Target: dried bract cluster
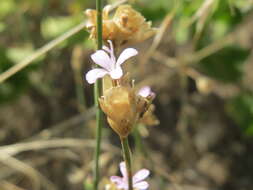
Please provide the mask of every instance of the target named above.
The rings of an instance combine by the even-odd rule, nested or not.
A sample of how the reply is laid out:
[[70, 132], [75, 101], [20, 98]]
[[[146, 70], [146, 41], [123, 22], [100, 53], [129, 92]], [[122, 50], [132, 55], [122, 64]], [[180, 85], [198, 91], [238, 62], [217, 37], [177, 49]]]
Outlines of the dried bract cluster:
[[118, 85], [114, 86], [104, 92], [104, 95], [99, 99], [101, 108], [105, 113], [107, 117], [108, 122], [112, 129], [122, 138], [127, 137], [131, 131], [133, 127], [143, 116], [148, 109], [152, 101], [153, 97], [152, 95], [147, 97], [143, 97], [136, 92], [135, 88], [129, 85], [126, 85], [119, 80], [117, 81]]
[[136, 110], [136, 103], [137, 103], [135, 94], [133, 90], [133, 89], [127, 87], [117, 86], [118, 87], [113, 87], [105, 91], [103, 96], [100, 99], [100, 105], [102, 110], [106, 113], [108, 122], [114, 131], [121, 137], [127, 137], [130, 132], [133, 126], [137, 119]]
[[144, 114], [142, 118], [141, 116], [139, 123], [141, 123], [147, 126], [152, 126], [159, 125], [160, 122], [154, 114], [155, 107], [154, 104], [151, 104], [148, 109]]
[[[109, 8], [110, 7], [106, 6], [103, 11], [103, 38], [105, 41], [109, 40], [113, 41], [114, 45], [118, 46], [128, 44], [137, 43], [143, 41], [152, 36], [156, 33], [156, 29], [151, 27], [151, 22], [146, 22], [146, 20], [140, 13], [136, 11], [129, 5], [120, 5], [117, 9], [113, 17], [109, 19]], [[87, 9], [85, 13], [88, 18], [87, 29], [89, 30], [91, 39], [96, 37], [96, 10]]]

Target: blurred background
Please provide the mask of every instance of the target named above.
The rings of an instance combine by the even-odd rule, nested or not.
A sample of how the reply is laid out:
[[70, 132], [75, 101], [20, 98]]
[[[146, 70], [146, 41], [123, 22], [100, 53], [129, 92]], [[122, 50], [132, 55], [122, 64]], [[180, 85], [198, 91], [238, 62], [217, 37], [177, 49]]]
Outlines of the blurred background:
[[[157, 96], [154, 102], [156, 107], [155, 114], [161, 123], [156, 126], [138, 125], [129, 139], [134, 155], [134, 169], [147, 168], [151, 170], [150, 190], [251, 190], [253, 185], [253, 73], [253, 0], [247, 0], [137, 0], [128, 2], [158, 28], [158, 34], [142, 43], [133, 45], [139, 52], [139, 56], [124, 65], [139, 86], [150, 85]], [[94, 52], [95, 44], [89, 37], [88, 32], [82, 29], [41, 55], [0, 84], [0, 190], [75, 190], [88, 189], [92, 178], [92, 162], [94, 146], [95, 126], [93, 103], [93, 89], [82, 77], [91, 67], [90, 53]], [[95, 8], [95, 1], [89, 0], [0, 0], [0, 77], [10, 68], [22, 64], [22, 61], [37, 53], [38, 49], [86, 20], [83, 11], [89, 8]], [[106, 125], [103, 129], [103, 136], [101, 160], [101, 171], [102, 179], [100, 189], [103, 189], [111, 175], [119, 174], [118, 165], [121, 160], [120, 141], [113, 131]], [[118, 0], [111, 0], [103, 4], [113, 4]]]

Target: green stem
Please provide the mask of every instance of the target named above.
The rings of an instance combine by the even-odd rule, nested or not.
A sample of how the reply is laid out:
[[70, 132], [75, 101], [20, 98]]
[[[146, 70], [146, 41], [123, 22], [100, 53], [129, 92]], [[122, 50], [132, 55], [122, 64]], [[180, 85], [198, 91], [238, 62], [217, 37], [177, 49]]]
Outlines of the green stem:
[[130, 148], [128, 143], [128, 139], [127, 137], [125, 138], [121, 138], [121, 142], [122, 146], [123, 154], [126, 166], [128, 179], [128, 188], [129, 186], [128, 190], [133, 190], [132, 174], [131, 165], [131, 153]]
[[[99, 160], [101, 145], [102, 126], [103, 124], [103, 115], [102, 111], [99, 106], [98, 98], [101, 96], [102, 92], [102, 82], [101, 80], [97, 80], [94, 87], [94, 99], [96, 110], [97, 108], [96, 115], [96, 146], [94, 158], [95, 161], [93, 175], [94, 175], [93, 188], [94, 190], [98, 190], [99, 178]], [[97, 21], [97, 49], [102, 49], [102, 43], [103, 45], [102, 36], [102, 0], [96, 0]]]
[[101, 81], [99, 81], [95, 83], [94, 90], [95, 103], [96, 111], [96, 143], [94, 159], [95, 160], [94, 167], [93, 176], [94, 174], [94, 179], [93, 184], [94, 190], [98, 190], [99, 176], [99, 160], [101, 148], [101, 140], [102, 132], [103, 118], [103, 114], [100, 108], [99, 107], [98, 101], [98, 97], [100, 97]]
[[102, 35], [102, 31], [103, 33], [102, 28], [102, 0], [96, 0], [96, 4], [97, 18], [97, 49], [102, 49], [103, 42]]

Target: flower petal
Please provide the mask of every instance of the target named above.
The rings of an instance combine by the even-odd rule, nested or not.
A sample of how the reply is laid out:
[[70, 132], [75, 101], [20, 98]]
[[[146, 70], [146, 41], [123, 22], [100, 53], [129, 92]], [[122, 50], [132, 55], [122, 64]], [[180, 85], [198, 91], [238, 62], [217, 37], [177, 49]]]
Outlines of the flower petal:
[[116, 59], [114, 54], [114, 50], [112, 41], [110, 40], [108, 40], [108, 42], [110, 46], [110, 53], [111, 59], [116, 65]]
[[139, 190], [148, 190], [146, 189], [150, 186], [149, 185], [146, 181], [144, 181], [136, 183], [132, 186], [135, 188]]
[[123, 177], [123, 178], [127, 178], [127, 174], [125, 162], [121, 162], [120, 165], [120, 170]]
[[136, 49], [132, 48], [128, 48], [124, 50], [120, 55], [116, 63], [116, 66], [119, 66], [123, 63], [128, 59], [133, 56], [134, 56], [138, 54], [138, 51]]
[[118, 184], [123, 183], [122, 177], [116, 176], [111, 176], [110, 178], [111, 182], [112, 182], [118, 185]]
[[122, 184], [124, 183], [121, 184], [116, 187], [121, 190], [128, 190], [128, 185], [126, 184]]
[[88, 72], [85, 77], [86, 77], [87, 82], [90, 84], [96, 83], [95, 82], [98, 78], [102, 78], [104, 76], [109, 73], [109, 72], [104, 69], [96, 68], [97, 69], [93, 69]]
[[145, 86], [141, 88], [138, 93], [140, 96], [145, 97], [149, 96], [151, 92], [151, 88], [149, 86]]
[[110, 49], [106, 46], [103, 45], [102, 49], [106, 51], [108, 53], [110, 53]]
[[111, 176], [110, 178], [111, 182], [116, 184], [117, 188], [122, 189], [127, 189], [125, 190], [129, 189], [127, 188], [128, 186], [126, 182], [124, 181], [122, 177], [116, 176]]
[[136, 183], [141, 181], [148, 177], [150, 173], [150, 171], [146, 169], [142, 169], [138, 171], [133, 177], [133, 183]]
[[119, 66], [114, 69], [109, 72], [111, 73], [109, 73], [112, 79], [118, 79], [122, 77], [123, 73], [122, 68]]
[[97, 50], [96, 52], [91, 55], [92, 60], [98, 65], [107, 70], [108, 71], [112, 70], [110, 69], [113, 68], [115, 63], [113, 62], [112, 61], [109, 56], [105, 51], [101, 50]]
[[146, 98], [149, 96], [152, 98], [155, 98], [156, 94], [153, 92], [152, 92], [150, 87], [149, 86], [145, 86], [143, 87], [139, 90], [138, 94], [143, 97]]

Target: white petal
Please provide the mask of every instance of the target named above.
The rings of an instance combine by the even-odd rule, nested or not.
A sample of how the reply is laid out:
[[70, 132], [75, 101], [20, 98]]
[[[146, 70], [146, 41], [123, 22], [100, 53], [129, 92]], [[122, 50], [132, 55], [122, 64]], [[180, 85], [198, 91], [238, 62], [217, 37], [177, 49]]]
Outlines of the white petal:
[[117, 186], [118, 189], [123, 190], [128, 190], [128, 184], [124, 182], [122, 183], [121, 183], [118, 185]]
[[112, 5], [107, 5], [103, 8], [103, 12], [106, 14], [104, 15], [108, 15], [110, 10], [112, 9]]
[[138, 53], [138, 51], [136, 49], [132, 48], [128, 48], [124, 50], [120, 55], [116, 63], [116, 66], [118, 66], [125, 62], [126, 60], [133, 56], [137, 55]]
[[150, 186], [149, 185], [146, 181], [141, 181], [143, 182], [135, 183], [133, 186], [133, 187], [138, 189], [139, 190], [148, 190], [146, 189]]
[[140, 96], [145, 97], [149, 96], [151, 92], [151, 88], [149, 86], [145, 86], [141, 88], [138, 93]]
[[114, 54], [114, 50], [112, 41], [110, 40], [108, 40], [108, 42], [110, 46], [110, 52], [111, 60], [115, 63], [116, 63], [116, 59]]
[[104, 69], [96, 68], [97, 69], [93, 69], [89, 71], [86, 75], [86, 79], [89, 84], [91, 84], [95, 83], [95, 81], [99, 78], [101, 78], [107, 74], [109, 74], [107, 73], [109, 72]]
[[152, 92], [150, 87], [149, 86], [145, 86], [141, 88], [138, 93], [139, 95], [145, 98], [150, 97], [152, 99], [154, 99], [156, 95], [154, 92]]
[[119, 65], [117, 68], [116, 66], [116, 69], [111, 70], [110, 73], [109, 73], [112, 79], [118, 79], [122, 77], [123, 73], [122, 69]]
[[127, 185], [123, 179], [122, 177], [116, 176], [111, 176], [110, 178], [111, 182], [115, 183], [118, 188], [123, 189], [127, 189]]
[[116, 176], [111, 176], [110, 178], [111, 182], [118, 184], [122, 183], [123, 182], [122, 177]]
[[125, 162], [121, 162], [120, 165], [120, 170], [123, 177], [123, 178], [127, 178], [127, 174]]
[[112, 61], [109, 56], [106, 52], [102, 50], [99, 50], [97, 51], [91, 55], [92, 60], [98, 65], [107, 70], [108, 71], [110, 71], [110, 68], [113, 68], [115, 63], [113, 62]]
[[138, 171], [133, 177], [133, 183], [136, 183], [141, 181], [148, 177], [150, 173], [150, 171], [146, 169], [142, 169]]
[[106, 46], [103, 45], [102, 49], [109, 53], [110, 53], [110, 49]]

